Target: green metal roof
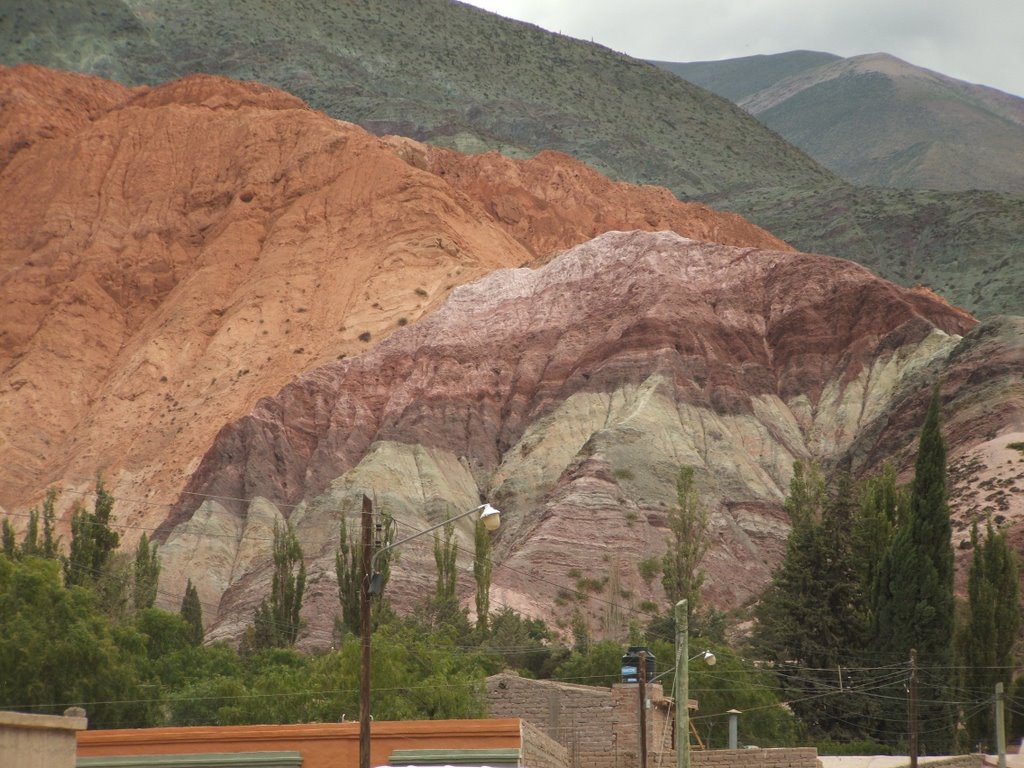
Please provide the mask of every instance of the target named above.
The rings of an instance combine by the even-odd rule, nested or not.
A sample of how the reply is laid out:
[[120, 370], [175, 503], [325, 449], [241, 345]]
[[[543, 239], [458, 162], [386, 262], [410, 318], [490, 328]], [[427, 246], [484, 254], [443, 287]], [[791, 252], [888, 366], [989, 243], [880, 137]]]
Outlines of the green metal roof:
[[76, 768], [246, 768], [250, 766], [261, 768], [299, 768], [302, 764], [302, 756], [300, 752], [292, 751], [258, 752], [141, 755], [88, 757], [78, 757], [76, 763]]
[[493, 748], [489, 749], [438, 749], [434, 750], [424, 749], [394, 750], [389, 757], [389, 763], [393, 766], [486, 766], [490, 768], [515, 768], [519, 766], [521, 754], [519, 748]]

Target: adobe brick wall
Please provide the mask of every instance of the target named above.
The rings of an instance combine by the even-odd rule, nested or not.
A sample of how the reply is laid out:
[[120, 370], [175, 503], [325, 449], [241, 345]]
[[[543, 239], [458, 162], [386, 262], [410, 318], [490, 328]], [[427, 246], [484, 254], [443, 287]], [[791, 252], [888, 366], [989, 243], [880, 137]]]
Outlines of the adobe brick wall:
[[[611, 727], [614, 711], [609, 689], [522, 678], [514, 674], [499, 674], [487, 679], [489, 717], [513, 717], [512, 712], [563, 746], [573, 760], [583, 747], [588, 752], [611, 754], [615, 747], [615, 735]], [[605, 768], [599, 764], [594, 768]]]
[[[639, 690], [636, 684], [616, 684], [611, 689], [522, 678], [509, 672], [490, 677], [487, 682], [489, 711], [491, 717], [518, 717], [534, 726], [567, 749], [570, 765], [590, 768], [631, 768], [637, 764], [640, 751], [639, 726]], [[648, 755], [651, 765], [668, 764], [667, 760], [656, 759], [663, 752], [672, 752], [672, 715], [661, 685], [656, 683], [647, 686], [647, 697], [651, 703], [647, 711]]]
[[560, 744], [526, 721], [521, 721], [521, 763], [532, 768], [572, 768], [567, 750]]
[[820, 768], [822, 764], [818, 761], [816, 748], [787, 748], [691, 751], [691, 765], [695, 768]]
[[[639, 727], [639, 687], [635, 684], [616, 684], [611, 689], [522, 678], [512, 673], [503, 673], [487, 679], [488, 702], [491, 717], [520, 718], [562, 745], [567, 752], [571, 768], [634, 768], [638, 765], [640, 750]], [[691, 751], [691, 765], [695, 768], [820, 768], [816, 748], [789, 748], [785, 749], [762, 749]], [[646, 709], [648, 760], [650, 768], [675, 765], [674, 734], [674, 712], [659, 683], [645, 686], [650, 706]], [[975, 768], [975, 764], [957, 765], [948, 768]]]

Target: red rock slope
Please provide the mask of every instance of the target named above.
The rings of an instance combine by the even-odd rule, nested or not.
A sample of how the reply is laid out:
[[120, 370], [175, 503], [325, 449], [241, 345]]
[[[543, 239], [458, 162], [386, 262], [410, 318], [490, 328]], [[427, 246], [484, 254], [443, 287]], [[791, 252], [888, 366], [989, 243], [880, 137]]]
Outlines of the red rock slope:
[[[0, 453], [0, 506], [16, 513], [37, 500], [50, 483], [66, 488], [65, 508], [101, 469], [117, 496], [120, 523], [158, 525], [221, 425], [246, 413], [254, 402], [315, 365], [359, 352], [434, 307], [455, 285], [579, 242], [602, 230], [637, 227], [649, 208], [649, 227], [669, 227], [698, 238], [719, 232], [731, 242], [764, 245], [775, 238], [735, 217], [680, 203], [663, 190], [615, 185], [567, 157], [545, 156], [522, 164], [495, 158], [471, 161], [378, 139], [352, 125], [316, 113], [288, 94], [260, 85], [198, 75], [151, 89], [128, 89], [102, 80], [28, 66], [0, 69]], [[472, 163], [501, 168], [505, 181], [469, 185]], [[422, 169], [410, 161], [415, 152], [433, 159]]]

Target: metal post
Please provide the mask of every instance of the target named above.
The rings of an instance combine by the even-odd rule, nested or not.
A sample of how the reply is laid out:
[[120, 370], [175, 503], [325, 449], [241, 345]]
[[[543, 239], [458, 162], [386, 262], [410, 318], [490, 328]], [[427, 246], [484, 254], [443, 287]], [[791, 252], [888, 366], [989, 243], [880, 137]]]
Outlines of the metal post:
[[1005, 704], [1004, 699], [1004, 685], [1002, 681], [995, 684], [996, 704], [996, 736], [998, 755], [998, 768], [1006, 768], [1007, 764], [1006, 751], [1005, 718], [1004, 708]]
[[689, 692], [688, 669], [688, 602], [685, 598], [675, 605], [676, 632], [675, 636], [676, 656], [676, 704], [677, 768], [690, 768], [689, 734], [689, 715], [688, 706]]
[[910, 663], [911, 667], [910, 674], [909, 707], [910, 751], [909, 757], [910, 763], [910, 768], [918, 768], [919, 743], [918, 738], [918, 703], [917, 680], [917, 656], [916, 649], [911, 649], [910, 656]]
[[639, 703], [639, 734], [640, 768], [647, 768], [647, 753], [648, 749], [647, 740], [646, 695], [647, 655], [646, 651], [639, 652], [638, 679]]
[[734, 750], [738, 748], [738, 715], [741, 713], [737, 710], [733, 709], [728, 711], [729, 716], [728, 725], [728, 748]]
[[372, 501], [364, 494], [363, 498], [361, 523], [362, 565], [362, 576], [360, 584], [360, 631], [361, 645], [360, 668], [360, 688], [359, 768], [370, 768], [371, 733], [370, 728], [371, 662], [371, 639], [372, 635], [370, 593], [372, 546]]

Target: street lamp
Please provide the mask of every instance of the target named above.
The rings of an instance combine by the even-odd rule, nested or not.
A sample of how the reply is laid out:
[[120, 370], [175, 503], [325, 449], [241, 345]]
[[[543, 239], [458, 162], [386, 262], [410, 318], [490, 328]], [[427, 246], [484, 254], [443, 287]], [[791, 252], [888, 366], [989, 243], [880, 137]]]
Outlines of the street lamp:
[[702, 657], [708, 666], [713, 666], [717, 663], [717, 659], [714, 653], [710, 650], [706, 650], [688, 659], [688, 661], [692, 661]]
[[479, 521], [483, 523], [487, 530], [493, 532], [500, 526], [500, 511], [489, 504], [485, 503], [465, 512], [391, 544], [376, 551], [373, 555], [370, 565], [371, 580], [369, 590], [371, 595], [380, 595], [383, 590], [383, 576], [377, 569], [378, 558], [387, 552], [409, 541], [431, 532], [457, 520], [480, 511]]
[[362, 559], [364, 570], [361, 586], [360, 613], [361, 656], [360, 665], [360, 726], [359, 747], [360, 757], [359, 768], [370, 768], [370, 701], [371, 679], [371, 642], [370, 595], [380, 595], [383, 590], [383, 576], [377, 569], [378, 558], [385, 553], [405, 543], [467, 516], [480, 512], [479, 519], [488, 531], [495, 531], [500, 525], [500, 512], [488, 503], [483, 504], [389, 545], [378, 550], [371, 555], [372, 502], [364, 494], [362, 514]]
[[712, 666], [718, 661], [710, 650], [706, 650], [688, 659], [688, 601], [684, 598], [675, 605], [676, 633], [675, 637], [676, 655], [676, 699], [677, 768], [690, 768], [689, 729], [689, 713], [688, 708], [689, 692], [688, 663], [702, 657], [707, 665]]

